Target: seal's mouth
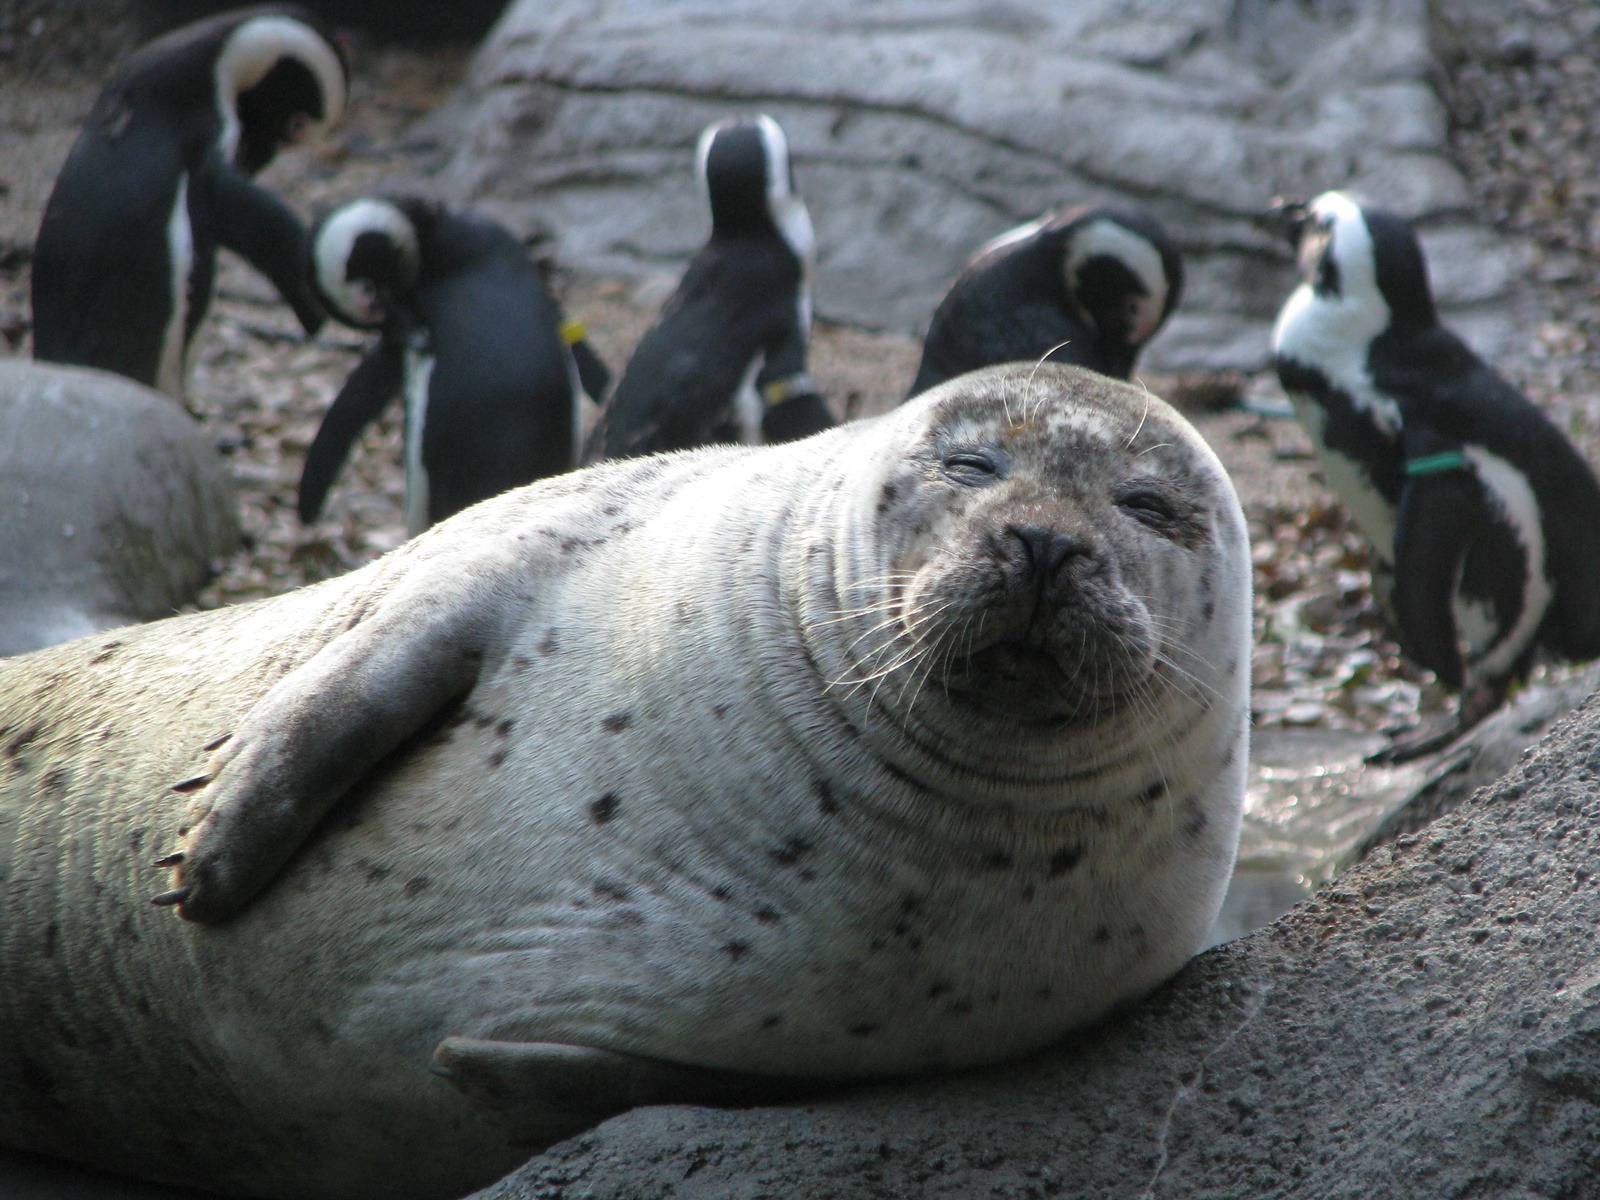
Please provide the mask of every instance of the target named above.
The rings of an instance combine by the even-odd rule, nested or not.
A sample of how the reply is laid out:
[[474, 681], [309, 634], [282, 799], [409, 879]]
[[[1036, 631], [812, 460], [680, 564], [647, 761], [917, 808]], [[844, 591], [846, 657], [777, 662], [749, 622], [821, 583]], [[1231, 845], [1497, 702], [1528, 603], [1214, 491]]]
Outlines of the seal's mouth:
[[1091, 624], [1076, 626], [1076, 636], [1065, 626], [1047, 640], [1004, 639], [959, 656], [948, 657], [929, 677], [936, 680], [953, 703], [967, 709], [1013, 713], [1022, 718], [1051, 722], [1081, 718], [1097, 720], [1134, 702], [1150, 686], [1152, 650], [1144, 638], [1122, 634]]
[[901, 640], [911, 645], [901, 656], [916, 677], [941, 688], [952, 702], [965, 709], [1009, 714], [1023, 720], [1102, 719], [1107, 711], [1124, 707], [1148, 687], [1159, 649], [1149, 611], [1125, 587], [1104, 559], [1063, 538], [1013, 535], [989, 539], [992, 555], [976, 564], [970, 556], [955, 570], [934, 562], [918, 573], [901, 600]]

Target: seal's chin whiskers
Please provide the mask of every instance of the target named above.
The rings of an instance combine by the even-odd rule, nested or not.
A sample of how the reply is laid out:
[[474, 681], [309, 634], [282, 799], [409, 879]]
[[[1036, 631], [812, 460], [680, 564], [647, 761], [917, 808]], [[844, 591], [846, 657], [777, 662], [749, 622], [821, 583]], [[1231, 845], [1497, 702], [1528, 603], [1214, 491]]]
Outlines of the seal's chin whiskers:
[[1189, 646], [1186, 637], [1188, 631], [1169, 618], [1150, 613], [1149, 618], [1158, 637], [1153, 660], [1153, 679], [1170, 689], [1184, 692], [1196, 700], [1208, 702], [1224, 699], [1223, 693], [1214, 685], [1183, 665], [1182, 658], [1199, 668], [1206, 668], [1209, 664], [1205, 658]]
[[[872, 700], [874, 704], [885, 681], [904, 673], [896, 692], [915, 694], [923, 688], [937, 665], [928, 640], [921, 636], [919, 627], [935, 621], [956, 604], [952, 598], [941, 599], [931, 606], [918, 606], [905, 614], [897, 597], [888, 596], [881, 602], [863, 610], [863, 615], [883, 614], [880, 619], [858, 634], [846, 647], [846, 657], [859, 673], [855, 677], [830, 680], [829, 687], [851, 689], [873, 684]], [[879, 644], [869, 647], [858, 658], [856, 649], [862, 641], [884, 634]]]

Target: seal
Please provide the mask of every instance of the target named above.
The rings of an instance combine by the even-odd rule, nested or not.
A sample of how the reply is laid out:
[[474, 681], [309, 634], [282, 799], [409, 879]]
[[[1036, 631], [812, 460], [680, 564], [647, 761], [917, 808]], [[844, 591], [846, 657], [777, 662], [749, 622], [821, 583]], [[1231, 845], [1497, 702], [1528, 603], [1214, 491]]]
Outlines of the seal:
[[[1250, 575], [1244, 519], [1222, 466], [1184, 419], [1145, 392], [1076, 367], [1008, 365], [952, 380], [887, 415], [774, 448], [723, 447], [612, 462], [504, 494], [460, 513], [361, 571], [280, 597], [43, 651], [0, 668], [6, 770], [0, 804], [0, 1136], [12, 1145], [150, 1178], [271, 1197], [447, 1197], [484, 1185], [538, 1147], [639, 1102], [750, 1100], [801, 1083], [890, 1077], [1000, 1061], [1036, 1049], [1164, 981], [1203, 943], [1232, 873], [1247, 754]], [[171, 889], [152, 907], [153, 860], [174, 872]]]

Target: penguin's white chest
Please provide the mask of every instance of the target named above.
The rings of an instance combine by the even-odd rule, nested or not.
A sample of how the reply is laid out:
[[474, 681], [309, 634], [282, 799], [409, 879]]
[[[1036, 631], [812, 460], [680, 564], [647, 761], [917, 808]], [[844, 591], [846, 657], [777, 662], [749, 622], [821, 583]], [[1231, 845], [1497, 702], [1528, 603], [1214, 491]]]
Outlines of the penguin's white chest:
[[404, 441], [405, 489], [405, 515], [408, 536], [414, 536], [429, 527], [429, 504], [430, 494], [428, 473], [423, 457], [423, 442], [426, 424], [431, 374], [435, 364], [434, 355], [409, 347], [405, 353], [402, 391], [405, 407]]
[[166, 228], [171, 306], [163, 333], [156, 380], [157, 390], [182, 401], [185, 389], [187, 365], [186, 337], [194, 253], [193, 233], [187, 203], [189, 176], [182, 172], [178, 178], [174, 200]]
[[[1397, 401], [1377, 388], [1367, 364], [1370, 345], [1389, 325], [1390, 313], [1383, 301], [1321, 296], [1304, 283], [1290, 297], [1276, 321], [1273, 334], [1274, 357], [1312, 369], [1322, 376], [1329, 388], [1343, 394], [1357, 415], [1370, 421], [1384, 437], [1398, 440], [1403, 420]], [[1381, 559], [1392, 565], [1397, 511], [1373, 483], [1368, 464], [1328, 447], [1326, 433], [1328, 414], [1319, 398], [1292, 390], [1289, 397], [1297, 416], [1314, 445], [1328, 486], [1338, 495]]]
[[1327, 486], [1338, 496], [1365, 537], [1372, 543], [1374, 550], [1385, 563], [1392, 564], [1398, 511], [1373, 484], [1367, 466], [1356, 459], [1329, 448], [1325, 439], [1326, 410], [1313, 398], [1303, 393], [1291, 392], [1289, 396], [1298, 420], [1306, 430], [1316, 452]]
[[765, 412], [765, 405], [755, 386], [755, 381], [765, 361], [764, 354], [757, 352], [748, 364], [735, 395], [734, 402], [735, 414], [743, 445], [762, 445], [762, 428]]

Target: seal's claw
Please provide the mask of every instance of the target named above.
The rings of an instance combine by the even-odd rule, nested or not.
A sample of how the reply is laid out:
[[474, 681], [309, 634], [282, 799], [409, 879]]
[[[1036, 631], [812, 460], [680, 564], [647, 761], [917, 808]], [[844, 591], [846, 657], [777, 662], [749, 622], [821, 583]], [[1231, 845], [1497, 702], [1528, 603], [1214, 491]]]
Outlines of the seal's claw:
[[164, 856], [153, 861], [152, 866], [157, 869], [167, 869], [175, 867], [183, 863], [185, 859], [184, 851], [177, 851]]
[[154, 905], [165, 907], [182, 904], [189, 896], [193, 890], [191, 886], [182, 886], [152, 897], [150, 902]]
[[171, 791], [183, 793], [196, 790], [203, 787], [212, 782], [214, 775], [207, 773], [189, 778], [171, 786]]

